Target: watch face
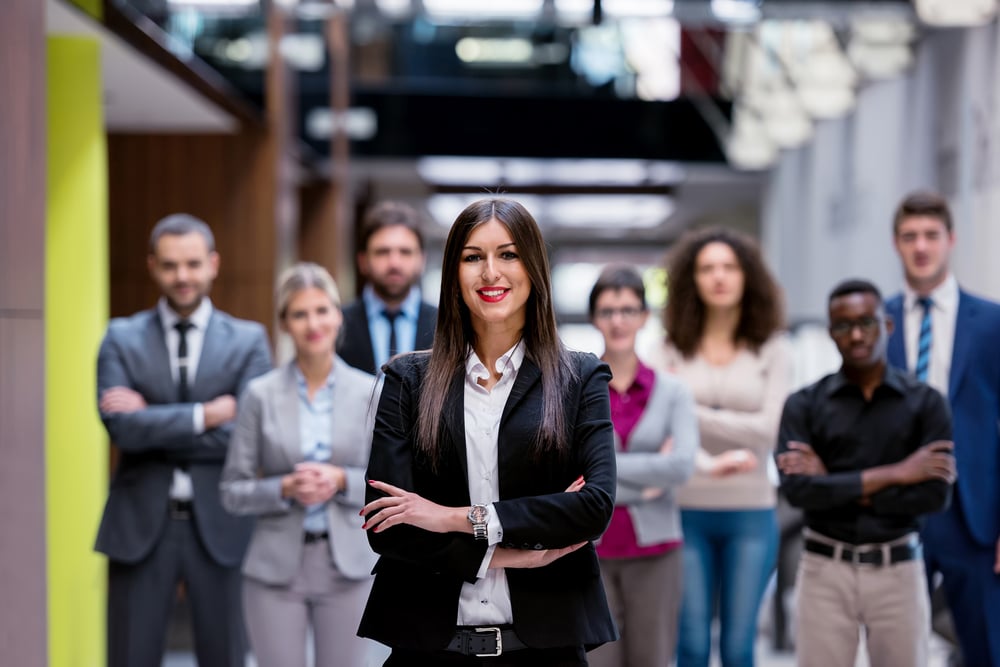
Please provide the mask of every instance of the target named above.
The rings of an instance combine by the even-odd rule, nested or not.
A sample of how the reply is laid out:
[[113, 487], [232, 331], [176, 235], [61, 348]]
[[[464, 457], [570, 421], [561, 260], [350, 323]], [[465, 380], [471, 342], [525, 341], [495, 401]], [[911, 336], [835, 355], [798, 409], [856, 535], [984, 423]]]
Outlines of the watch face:
[[487, 522], [487, 516], [488, 512], [486, 506], [482, 505], [472, 505], [469, 511], [468, 516], [471, 523], [483, 523]]

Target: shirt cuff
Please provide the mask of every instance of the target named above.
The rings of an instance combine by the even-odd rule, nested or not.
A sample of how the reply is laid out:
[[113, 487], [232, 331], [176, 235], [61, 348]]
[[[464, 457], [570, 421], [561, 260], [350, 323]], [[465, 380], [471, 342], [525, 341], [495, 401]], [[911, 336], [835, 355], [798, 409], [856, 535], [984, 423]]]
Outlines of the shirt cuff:
[[477, 578], [482, 579], [487, 575], [492, 558], [497, 546], [497, 544], [490, 545], [487, 550], [484, 558], [477, 573]]
[[487, 505], [488, 511], [487, 532], [488, 543], [491, 547], [503, 542], [503, 528], [495, 508], [494, 503]]
[[195, 403], [193, 411], [193, 427], [195, 435], [199, 435], [205, 432], [204, 405], [201, 403]]

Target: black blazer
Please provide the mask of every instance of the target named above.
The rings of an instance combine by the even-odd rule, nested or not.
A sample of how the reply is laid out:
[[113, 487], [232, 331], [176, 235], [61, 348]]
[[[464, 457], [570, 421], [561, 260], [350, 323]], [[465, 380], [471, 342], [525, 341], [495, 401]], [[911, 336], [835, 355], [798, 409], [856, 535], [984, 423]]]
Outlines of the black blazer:
[[[501, 418], [498, 450], [501, 499], [494, 504], [503, 528], [503, 546], [524, 549], [561, 548], [587, 540], [589, 544], [541, 569], [506, 569], [512, 604], [514, 627], [521, 641], [533, 648], [593, 646], [617, 639], [617, 631], [609, 612], [593, 543], [610, 523], [615, 500], [616, 470], [608, 388], [609, 368], [592, 355], [572, 351], [569, 358], [579, 377], [563, 389], [567, 423], [572, 435], [570, 452], [560, 461], [553, 454], [538, 462], [530, 450], [540, 414], [542, 391], [539, 368], [527, 358], [523, 361]], [[455, 632], [461, 585], [474, 581], [487, 549], [486, 541], [476, 541], [471, 534], [439, 534], [408, 526], [394, 526], [382, 533], [368, 532], [370, 544], [380, 557], [375, 569], [375, 580], [358, 633], [393, 647], [432, 651], [443, 649]], [[433, 473], [426, 458], [416, 453], [413, 434], [422, 382], [429, 358], [428, 352], [401, 356], [386, 365], [385, 380], [377, 412], [367, 478], [391, 483], [444, 506], [469, 506], [464, 419], [464, 374], [457, 372], [442, 416], [441, 459]], [[563, 492], [582, 473], [587, 483], [579, 493]], [[368, 502], [382, 495], [369, 486]]]
[[[368, 318], [363, 299], [359, 299], [342, 308], [343, 320], [342, 329], [337, 345], [337, 353], [351, 366], [375, 375], [376, 371]], [[432, 347], [438, 308], [421, 301], [418, 317], [415, 345], [415, 350], [426, 350]]]
[[117, 562], [137, 563], [147, 557], [160, 540], [166, 524], [169, 492], [175, 466], [186, 466], [194, 486], [195, 526], [210, 557], [221, 566], [236, 567], [242, 561], [253, 525], [249, 518], [230, 515], [221, 505], [219, 482], [234, 422], [195, 435], [193, 427], [193, 405], [227, 393], [238, 397], [251, 379], [271, 370], [271, 358], [266, 333], [261, 324], [238, 319], [214, 309], [206, 330], [197, 373], [190, 391], [191, 402], [181, 403], [170, 370], [168, 353], [160, 319], [155, 309], [112, 320], [100, 348], [97, 369], [98, 396], [112, 386], [126, 386], [142, 394], [149, 407], [132, 413], [100, 414], [110, 439], [118, 446], [121, 454], [111, 484], [95, 548]]

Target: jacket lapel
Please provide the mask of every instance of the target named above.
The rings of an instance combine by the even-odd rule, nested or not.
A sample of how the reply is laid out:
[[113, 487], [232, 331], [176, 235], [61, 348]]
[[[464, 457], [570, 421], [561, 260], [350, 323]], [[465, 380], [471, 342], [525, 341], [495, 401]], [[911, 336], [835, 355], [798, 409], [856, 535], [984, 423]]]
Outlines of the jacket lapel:
[[969, 359], [970, 344], [972, 336], [970, 335], [976, 314], [976, 306], [964, 292], [960, 291], [958, 310], [956, 318], [954, 339], [949, 379], [949, 397], [955, 397], [964, 375], [964, 371]]
[[166, 344], [162, 321], [155, 308], [147, 322], [144, 334], [147, 359], [151, 367], [150, 377], [155, 378], [154, 382], [157, 389], [166, 400], [177, 401], [178, 388], [173, 380], [170, 364], [170, 358]]
[[276, 426], [280, 445], [291, 467], [303, 460], [302, 447], [299, 434], [300, 421], [299, 416], [299, 392], [294, 370], [294, 360], [287, 363], [281, 377], [280, 387], [277, 395], [273, 397], [274, 415], [278, 422]]
[[894, 330], [888, 341], [888, 355], [890, 364], [902, 370], [907, 371], [905, 344], [905, 319], [902, 314], [903, 306], [903, 297], [899, 296], [886, 303], [886, 311], [894, 323]]
[[444, 408], [444, 417], [446, 430], [456, 454], [460, 461], [462, 472], [467, 471], [468, 467], [464, 421], [464, 409], [465, 375], [463, 366], [462, 371], [457, 373], [453, 379]]
[[519, 369], [512, 389], [504, 408], [501, 419], [501, 427], [507, 421], [513, 410], [523, 399], [527, 393], [536, 383], [540, 381], [541, 374], [539, 369], [532, 361], [525, 357]]
[[200, 356], [198, 360], [197, 371], [191, 387], [191, 397], [202, 397], [197, 391], [203, 380], [214, 376], [222, 366], [228, 347], [233, 342], [229, 339], [229, 327], [217, 310], [213, 308], [204, 334]]

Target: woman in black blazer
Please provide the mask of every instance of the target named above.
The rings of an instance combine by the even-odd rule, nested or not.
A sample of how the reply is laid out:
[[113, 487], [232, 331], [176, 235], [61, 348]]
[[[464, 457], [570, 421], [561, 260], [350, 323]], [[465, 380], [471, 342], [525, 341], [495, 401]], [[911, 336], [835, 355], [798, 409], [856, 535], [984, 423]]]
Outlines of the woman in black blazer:
[[387, 364], [374, 430], [365, 523], [371, 545], [379, 555], [373, 587], [359, 632], [394, 649], [386, 665], [587, 665], [585, 651], [617, 637], [604, 594], [593, 542], [606, 529], [614, 508], [615, 462], [608, 394], [609, 368], [592, 355], [566, 351], [557, 337], [546, 252], [537, 223], [519, 203], [494, 198], [473, 203], [458, 216], [446, 241], [438, 322], [432, 351], [401, 356]]

